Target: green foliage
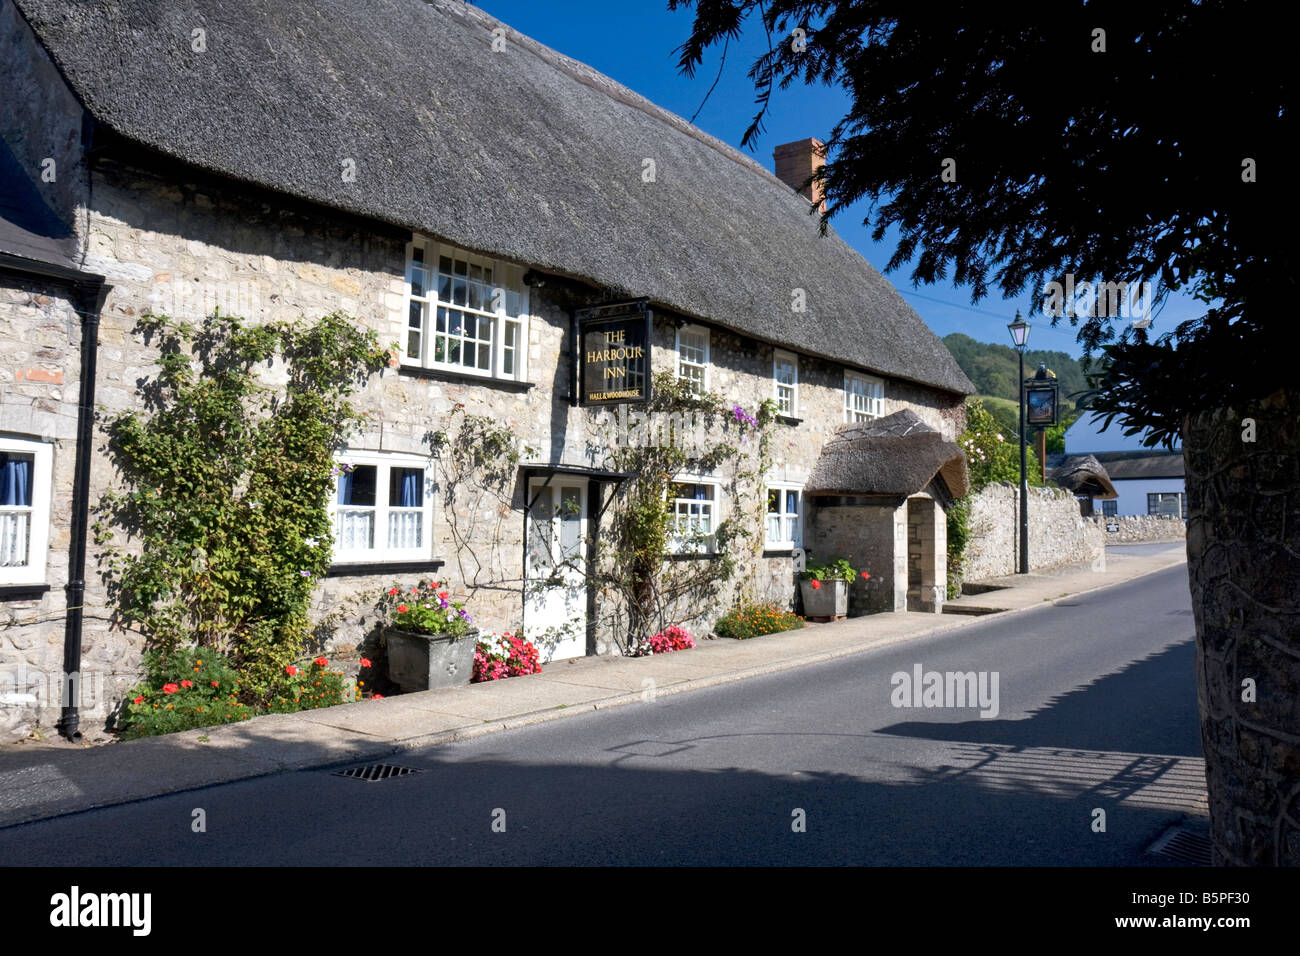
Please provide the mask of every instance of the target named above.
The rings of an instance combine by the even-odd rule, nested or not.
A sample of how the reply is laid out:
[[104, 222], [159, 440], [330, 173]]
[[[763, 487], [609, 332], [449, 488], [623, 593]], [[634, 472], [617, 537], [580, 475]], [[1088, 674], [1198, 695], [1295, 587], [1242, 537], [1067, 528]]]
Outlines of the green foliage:
[[805, 626], [805, 621], [796, 614], [773, 603], [767, 602], [744, 602], [731, 609], [719, 619], [714, 628], [715, 632], [722, 637], [746, 639], [761, 635], [795, 630]]
[[960, 596], [964, 569], [965, 552], [970, 536], [969, 520], [970, 516], [970, 500], [969, 496], [953, 501], [946, 513], [947, 535], [946, 561], [947, 575], [947, 598], [952, 599]]
[[[943, 337], [943, 342], [984, 399], [991, 397], [1006, 401], [1012, 424], [1006, 433], [1014, 434], [1018, 426], [1019, 376], [1019, 355], [1011, 345], [980, 342], [962, 333], [951, 333]], [[1056, 374], [1060, 389], [1060, 402], [1062, 417], [1068, 414], [1077, 414], [1080, 399], [1088, 389], [1086, 364], [1064, 352], [1055, 350], [1025, 350], [1025, 375], [1032, 378], [1041, 363]]]
[[[1113, 365], [1089, 406], [1170, 447], [1177, 441], [1184, 415], [1246, 404], [1294, 383], [1287, 316], [1294, 300], [1297, 241], [1276, 229], [1278, 211], [1294, 205], [1289, 178], [1265, 176], [1263, 170], [1286, 168], [1294, 138], [1293, 73], [1286, 31], [1261, 30], [1232, 3], [1158, 4], [1106, 27], [1104, 54], [1097, 46], [1095, 4], [1040, 4], [1012, 17], [991, 17], [974, 5], [934, 18], [874, 0], [670, 0], [670, 8], [695, 6], [694, 21], [678, 63], [689, 75], [712, 45], [739, 40], [743, 26], [775, 36], [798, 24], [810, 34], [807, 49], [791, 42], [766, 45], [750, 70], [761, 109], [741, 141], [752, 146], [774, 91], [796, 81], [837, 86], [849, 105], [825, 142], [829, 161], [815, 178], [825, 188], [826, 216], [867, 205], [875, 240], [899, 236], [887, 271], [912, 263], [912, 282], [969, 284], [975, 302], [997, 287], [1006, 299], [1029, 293], [1045, 297], [1047, 282], [1152, 284], [1154, 312], [1172, 291], [1189, 290], [1206, 304], [1223, 303], [1157, 341], [1104, 308], [1070, 308], [1066, 313], [1088, 355], [1104, 348]], [[957, 186], [936, 173], [935, 142], [958, 161]], [[1249, 152], [1231, 153], [1229, 143], [1251, 143]], [[1082, 38], [1062, 47], [1059, 37]]]
[[377, 606], [389, 627], [417, 634], [463, 636], [471, 631], [471, 620], [463, 601], [453, 601], [448, 591], [440, 590], [438, 581], [422, 581], [411, 587], [403, 587], [395, 584], [386, 591]]
[[[1008, 482], [1019, 486], [1019, 445], [1012, 442], [979, 397], [966, 400], [967, 424], [958, 441], [966, 455], [970, 480], [970, 494], [977, 493], [991, 483]], [[964, 554], [970, 536], [969, 523], [969, 496], [954, 502], [947, 511], [947, 597], [953, 598], [959, 595], [964, 564]], [[1032, 486], [1042, 486], [1041, 472], [1035, 450], [1031, 446], [1027, 450], [1027, 483]]]
[[360, 688], [348, 685], [341, 670], [329, 670], [327, 658], [318, 658], [306, 666], [289, 665], [278, 679], [266, 707], [266, 712], [280, 714], [327, 707], [361, 700]]
[[123, 740], [245, 720], [256, 712], [242, 698], [246, 695], [237, 672], [222, 655], [195, 648], [179, 648], [171, 652], [149, 650], [142, 658], [147, 677], [129, 693], [118, 721]]
[[132, 739], [236, 722], [265, 713], [290, 713], [360, 700], [359, 690], [348, 685], [341, 671], [328, 669], [328, 659], [319, 658], [307, 665], [288, 665], [275, 680], [266, 700], [251, 692], [228, 659], [214, 652], [194, 647], [184, 647], [169, 651], [148, 651], [143, 657], [147, 678], [129, 693], [118, 721], [122, 739]]
[[[774, 399], [763, 402], [752, 414], [714, 394], [696, 394], [670, 372], [662, 371], [654, 375], [651, 402], [640, 409], [654, 422], [671, 422], [655, 440], [615, 447], [608, 458], [609, 467], [634, 475], [619, 490], [620, 501], [598, 543], [597, 576], [602, 588], [613, 595], [626, 614], [625, 650], [632, 654], [657, 632], [700, 616], [702, 609], [734, 578], [743, 555], [760, 553], [765, 534], [766, 502], [762, 477], [771, 464], [771, 431], [778, 411]], [[717, 501], [718, 510], [729, 515], [713, 529], [711, 551], [699, 559], [671, 560], [669, 552], [676, 526], [670, 492], [677, 476], [684, 473], [718, 474], [725, 466], [731, 472], [718, 493], [730, 495], [730, 508]], [[711, 436], [724, 435], [697, 446], [686, 432], [693, 427]], [[704, 550], [704, 535], [683, 541], [683, 551]]]
[[815, 559], [808, 559], [804, 571], [799, 574], [800, 580], [823, 580], [838, 579], [851, 583], [855, 581], [859, 572], [854, 569], [847, 558], [837, 558], [825, 563]]
[[[977, 492], [990, 483], [1001, 482], [1019, 483], [1019, 446], [1007, 440], [1009, 436], [999, 430], [999, 426], [979, 398], [967, 399], [967, 427], [959, 438], [959, 443], [966, 453], [972, 493]], [[1031, 447], [1027, 449], [1027, 482], [1033, 486], [1042, 486], [1041, 474], [1035, 450]]]
[[[310, 324], [270, 323], [255, 326], [216, 311], [197, 328], [155, 314], [144, 315], [137, 329], [160, 350], [155, 378], [142, 387], [147, 412], [128, 411], [105, 420], [104, 427], [124, 488], [106, 493], [98, 505], [95, 536], [102, 548], [101, 569], [122, 622], [141, 629], [152, 647], [166, 653], [188, 644], [227, 656], [252, 692], [265, 696], [288, 663], [300, 655], [309, 635], [308, 604], [313, 589], [330, 564], [331, 532], [327, 504], [336, 476], [333, 455], [360, 417], [348, 397], [389, 361], [373, 334], [338, 312]], [[287, 381], [281, 388], [262, 384], [256, 369], [279, 364]], [[139, 544], [128, 554], [118, 537], [123, 535]]]

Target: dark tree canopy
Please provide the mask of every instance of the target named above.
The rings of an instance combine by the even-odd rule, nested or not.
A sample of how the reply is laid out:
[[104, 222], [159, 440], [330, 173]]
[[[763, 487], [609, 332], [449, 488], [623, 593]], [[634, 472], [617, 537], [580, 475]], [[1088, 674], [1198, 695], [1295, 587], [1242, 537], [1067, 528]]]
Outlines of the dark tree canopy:
[[[1295, 140], [1290, 100], [1296, 73], [1288, 33], [1277, 22], [1273, 7], [1251, 2], [1036, 2], [927, 4], [860, 0], [670, 0], [669, 8], [695, 7], [693, 33], [679, 50], [681, 70], [693, 74], [710, 46], [738, 36], [747, 25], [768, 31], [773, 45], [751, 68], [760, 109], [743, 142], [753, 147], [771, 91], [799, 80], [840, 86], [850, 95], [850, 110], [828, 137], [828, 163], [820, 175], [828, 199], [823, 221], [863, 199], [875, 240], [897, 226], [901, 239], [887, 270], [911, 263], [914, 284], [950, 280], [971, 286], [974, 302], [995, 288], [1008, 298], [1072, 274], [1076, 283], [1151, 283], [1157, 307], [1172, 290], [1187, 290], [1217, 307], [1157, 339], [1102, 307], [1070, 318], [1087, 353], [1102, 349], [1110, 359], [1090, 403], [1127, 421], [1129, 432], [1152, 426], [1155, 439], [1170, 440], [1188, 412], [1256, 397], [1296, 380], [1284, 347], [1296, 292], [1295, 177], [1284, 149]], [[942, 177], [944, 159], [954, 160], [955, 182]], [[804, 30], [805, 48], [791, 34]]]

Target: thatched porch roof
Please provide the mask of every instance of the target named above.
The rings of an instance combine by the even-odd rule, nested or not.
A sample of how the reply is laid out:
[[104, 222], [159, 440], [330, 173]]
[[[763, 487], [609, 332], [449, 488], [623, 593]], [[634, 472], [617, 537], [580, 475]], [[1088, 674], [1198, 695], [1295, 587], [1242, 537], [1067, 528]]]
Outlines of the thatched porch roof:
[[960, 447], [920, 420], [914, 412], [905, 409], [885, 417], [865, 423], [841, 427], [825, 445], [804, 489], [808, 496], [908, 496], [922, 491], [936, 478], [940, 478], [952, 498], [962, 497], [968, 490], [967, 461]]

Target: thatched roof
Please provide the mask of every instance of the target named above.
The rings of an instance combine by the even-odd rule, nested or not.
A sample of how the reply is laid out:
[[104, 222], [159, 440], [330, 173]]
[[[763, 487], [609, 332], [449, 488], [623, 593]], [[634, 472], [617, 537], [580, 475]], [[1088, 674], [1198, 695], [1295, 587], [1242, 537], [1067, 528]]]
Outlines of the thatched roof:
[[1152, 450], [1144, 450], [1095, 453], [1096, 459], [1103, 464], [1112, 480], [1150, 479], [1159, 478], [1184, 478], [1184, 459], [1181, 451]]
[[825, 445], [804, 488], [809, 496], [854, 495], [906, 496], [922, 491], [937, 475], [953, 498], [963, 497], [968, 489], [967, 461], [958, 444], [945, 439], [907, 408], [885, 417], [861, 424], [842, 426]]
[[1048, 475], [1056, 483], [1077, 495], [1085, 495], [1100, 499], [1112, 499], [1118, 496], [1105, 467], [1092, 454], [1065, 455], [1055, 454], [1047, 457]]
[[[507, 28], [504, 52], [492, 51], [495, 18], [453, 0], [120, 0], [98, 3], [14, 0], [91, 116], [128, 140], [220, 174], [631, 295], [646, 295], [659, 306], [815, 355], [955, 393], [975, 391], [944, 346], [888, 282], [838, 236], [820, 237], [808, 203], [757, 163], [597, 72]], [[807, 312], [791, 312], [795, 289], [806, 290]], [[191, 32], [206, 30], [206, 51], [191, 50]], [[356, 161], [355, 183], [340, 176], [344, 158]], [[642, 181], [647, 158], [655, 163], [655, 182]]]

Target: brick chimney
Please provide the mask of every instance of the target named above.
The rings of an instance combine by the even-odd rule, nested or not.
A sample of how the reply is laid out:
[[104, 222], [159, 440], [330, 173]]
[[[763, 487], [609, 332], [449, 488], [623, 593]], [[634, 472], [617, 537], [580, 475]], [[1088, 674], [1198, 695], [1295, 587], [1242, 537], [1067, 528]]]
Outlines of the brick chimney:
[[825, 164], [824, 144], [814, 137], [777, 146], [774, 151], [775, 176], [797, 191], [824, 212], [825, 208], [824, 192], [821, 183], [812, 183], [810, 188], [805, 188], [804, 184], [813, 173]]

